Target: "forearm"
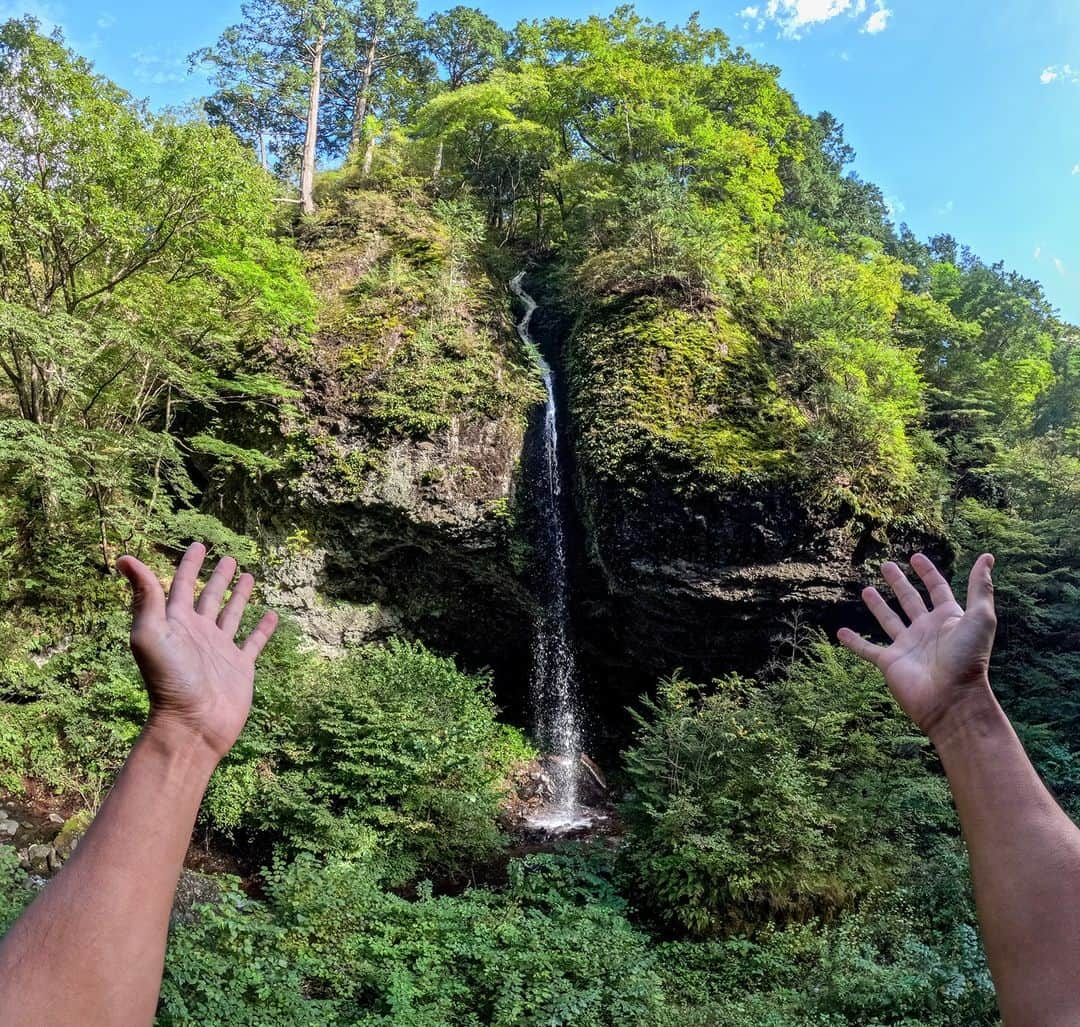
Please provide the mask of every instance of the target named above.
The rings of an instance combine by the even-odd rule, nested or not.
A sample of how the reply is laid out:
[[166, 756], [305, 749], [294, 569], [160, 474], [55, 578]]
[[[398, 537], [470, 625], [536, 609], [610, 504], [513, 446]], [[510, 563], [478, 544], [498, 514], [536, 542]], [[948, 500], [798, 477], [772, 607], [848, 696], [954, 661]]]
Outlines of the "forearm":
[[935, 730], [933, 737], [951, 786], [969, 852], [980, 925], [1004, 1020], [1008, 1027], [1044, 1027], [1080, 1023], [1080, 831], [1063, 812], [1036, 773], [1009, 722], [987, 686], [983, 692], [978, 691]]
[[78, 1023], [93, 1027], [144, 1027], [154, 1020], [172, 901], [199, 805], [216, 761], [211, 753], [189, 736], [152, 724], [143, 732], [103, 806], [70, 860], [18, 920], [0, 944], [0, 981], [11, 1002], [0, 1003], [0, 1027], [32, 1023], [42, 1026]]

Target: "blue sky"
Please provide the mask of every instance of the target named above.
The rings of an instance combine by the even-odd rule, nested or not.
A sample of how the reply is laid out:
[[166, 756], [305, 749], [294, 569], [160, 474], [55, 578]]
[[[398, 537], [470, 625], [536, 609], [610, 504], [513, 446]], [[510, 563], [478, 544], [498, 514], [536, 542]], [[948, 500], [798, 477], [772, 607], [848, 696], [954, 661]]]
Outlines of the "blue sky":
[[[1050, 298], [1070, 320], [1080, 323], [1080, 112], [1080, 4], [1075, 0], [742, 0], [696, 4], [682, 0], [642, 0], [639, 12], [671, 23], [700, 10], [703, 23], [720, 27], [758, 58], [783, 68], [782, 81], [808, 113], [828, 108], [845, 124], [848, 141], [858, 150], [857, 171], [883, 188], [899, 221], [906, 220], [920, 237], [947, 230], [989, 261], [1004, 260], [1009, 267], [1043, 282]], [[71, 45], [94, 61], [100, 71], [156, 106], [183, 103], [204, 93], [205, 83], [187, 72], [186, 54], [213, 41], [239, 14], [239, 0], [188, 0], [181, 4], [151, 4], [139, 0], [0, 0], [0, 17], [32, 13], [48, 25], [61, 24]], [[615, 5], [558, 0], [532, 5], [501, 0], [471, 0], [507, 26], [519, 18], [605, 13]], [[451, 5], [422, 1], [422, 13]]]

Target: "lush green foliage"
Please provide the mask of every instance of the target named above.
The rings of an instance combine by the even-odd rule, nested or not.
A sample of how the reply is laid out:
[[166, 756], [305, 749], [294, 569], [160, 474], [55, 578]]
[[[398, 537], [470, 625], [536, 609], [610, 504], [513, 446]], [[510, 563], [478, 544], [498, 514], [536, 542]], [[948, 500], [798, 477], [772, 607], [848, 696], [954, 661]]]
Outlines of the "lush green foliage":
[[597, 901], [586, 886], [567, 888], [577, 875], [549, 857], [534, 857], [511, 865], [511, 885], [504, 894], [475, 889], [457, 897], [433, 897], [428, 887], [411, 901], [388, 892], [365, 864], [339, 862], [321, 867], [304, 858], [269, 875], [267, 903], [252, 903], [234, 892], [195, 924], [177, 932], [169, 954], [160, 1025], [215, 1023], [274, 1025], [325, 1024], [358, 1025], [411, 1024], [419, 1027], [570, 1024], [591, 1027], [657, 1023], [664, 1002], [661, 981], [646, 937], [629, 924], [615, 901]]
[[635, 838], [626, 855], [637, 889], [657, 917], [699, 936], [752, 927], [756, 924], [849, 908], [860, 895], [894, 877], [930, 833], [952, 822], [945, 784], [925, 767], [924, 743], [892, 702], [873, 669], [826, 643], [814, 642], [806, 658], [774, 681], [758, 683], [733, 676], [705, 690], [676, 678], [663, 684], [656, 699], [647, 699], [634, 746], [625, 755], [633, 795], [623, 811]]
[[491, 855], [502, 843], [494, 822], [509, 767], [504, 760], [521, 755], [494, 720], [494, 706], [487, 682], [463, 674], [449, 661], [402, 641], [384, 647], [367, 647], [333, 662], [319, 661], [299, 667], [295, 658], [282, 653], [265, 668], [250, 726], [212, 782], [207, 809], [221, 827], [246, 826], [282, 839], [288, 849], [353, 857], [376, 854], [388, 863], [393, 881], [409, 881], [421, 867], [434, 872], [453, 872]]
[[[410, 0], [255, 0], [201, 59], [215, 76], [207, 123], [152, 115], [27, 21], [0, 28], [0, 194], [0, 563], [0, 789], [34, 783], [98, 803], [146, 714], [110, 565], [121, 549], [135, 549], [166, 571], [168, 548], [196, 536], [254, 563], [287, 501], [319, 495], [350, 503], [390, 476], [393, 449], [448, 444], [478, 425], [517, 430], [538, 395], [533, 368], [514, 338], [502, 282], [534, 257], [546, 307], [566, 322], [573, 440], [583, 483], [604, 479], [621, 499], [781, 495], [821, 521], [887, 543], [897, 525], [939, 535], [963, 568], [982, 548], [996, 551], [1001, 622], [995, 681], [1040, 767], [1069, 810], [1080, 815], [1080, 671], [1072, 635], [1080, 608], [1078, 332], [1058, 319], [1036, 283], [980, 261], [947, 236], [924, 243], [892, 225], [880, 190], [845, 171], [853, 156], [833, 116], [806, 117], [768, 68], [700, 24], [656, 25], [621, 7], [610, 16], [525, 22], [506, 34], [480, 12], [459, 6], [421, 23]], [[497, 724], [490, 683], [413, 642], [396, 641], [326, 660], [285, 630], [262, 660], [251, 724], [213, 780], [202, 815], [205, 830], [276, 858], [259, 901], [235, 889], [173, 935], [161, 1014], [162, 1024], [596, 1024], [955, 1027], [995, 1023], [992, 991], [978, 946], [961, 847], [938, 768], [869, 672], [821, 641], [760, 674], [699, 687], [675, 677], [644, 701], [626, 763], [628, 832], [616, 861], [597, 850], [510, 862], [508, 885], [439, 896], [425, 878], [459, 882], [500, 853], [496, 815], [507, 767], [530, 754], [519, 732]], [[318, 152], [350, 159], [317, 182], [314, 214], [274, 210], [300, 159], [312, 86], [322, 85]], [[0, 845], [0, 927], [32, 895]], [[464, 462], [424, 472], [467, 481], [479, 468]], [[313, 43], [325, 45], [323, 79], [313, 74]]]
[[260, 349], [272, 335], [303, 331], [311, 317], [311, 300], [294, 250], [271, 239], [273, 181], [256, 168], [249, 154], [224, 130], [152, 116], [61, 45], [36, 33], [32, 22], [9, 21], [0, 30], [0, 90], [6, 99], [0, 134], [4, 164], [0, 221], [0, 322], [6, 345], [0, 368], [0, 553], [9, 570], [0, 589], [4, 601], [63, 595], [69, 580], [98, 565], [108, 571], [118, 548], [176, 541], [189, 534], [196, 491], [175, 424], [186, 412], [230, 401], [238, 410], [281, 393], [258, 374]]

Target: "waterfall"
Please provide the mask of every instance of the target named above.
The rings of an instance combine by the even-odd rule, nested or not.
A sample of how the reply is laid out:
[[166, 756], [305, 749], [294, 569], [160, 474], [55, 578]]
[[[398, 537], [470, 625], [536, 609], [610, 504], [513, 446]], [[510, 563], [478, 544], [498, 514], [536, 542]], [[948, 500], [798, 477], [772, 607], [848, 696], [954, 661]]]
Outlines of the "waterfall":
[[554, 773], [555, 807], [544, 816], [544, 826], [557, 829], [579, 824], [578, 773], [582, 742], [577, 686], [577, 669], [570, 627], [569, 584], [562, 466], [558, 450], [558, 413], [553, 370], [544, 358], [530, 333], [530, 323], [538, 304], [523, 289], [524, 270], [510, 281], [510, 291], [522, 301], [526, 312], [516, 327], [520, 338], [538, 362], [546, 391], [546, 405], [543, 426], [543, 456], [538, 501], [543, 531], [542, 576], [543, 602], [534, 630], [531, 693], [533, 715], [539, 740], [556, 759]]

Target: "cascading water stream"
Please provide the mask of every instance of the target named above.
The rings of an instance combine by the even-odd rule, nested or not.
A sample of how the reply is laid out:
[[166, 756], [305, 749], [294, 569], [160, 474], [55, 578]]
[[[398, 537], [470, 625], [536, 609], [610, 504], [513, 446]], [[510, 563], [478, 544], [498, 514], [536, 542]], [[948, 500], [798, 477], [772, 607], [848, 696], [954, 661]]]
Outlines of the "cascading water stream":
[[524, 304], [524, 313], [517, 327], [520, 338], [539, 363], [547, 396], [543, 428], [543, 459], [538, 500], [543, 526], [545, 552], [542, 567], [544, 592], [542, 609], [536, 622], [533, 645], [532, 692], [533, 715], [540, 741], [556, 758], [554, 777], [555, 798], [552, 806], [531, 819], [534, 826], [560, 831], [589, 824], [588, 811], [581, 808], [578, 795], [578, 776], [582, 745], [576, 662], [570, 630], [569, 584], [564, 500], [562, 495], [563, 473], [558, 447], [558, 415], [554, 373], [530, 334], [530, 323], [538, 304], [523, 289], [524, 270], [513, 278], [509, 288]]

